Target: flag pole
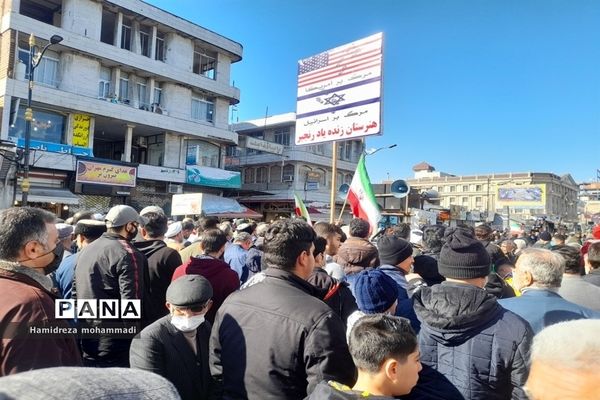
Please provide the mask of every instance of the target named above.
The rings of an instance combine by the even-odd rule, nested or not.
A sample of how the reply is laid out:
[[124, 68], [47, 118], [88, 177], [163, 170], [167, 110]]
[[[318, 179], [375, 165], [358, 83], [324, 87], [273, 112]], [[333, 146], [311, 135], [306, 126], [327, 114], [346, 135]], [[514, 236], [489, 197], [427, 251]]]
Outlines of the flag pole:
[[346, 197], [344, 201], [343, 205], [338, 218], [336, 223], [339, 224], [341, 221], [345, 207], [347, 204], [347, 196], [348, 198], [347, 194]]
[[332, 225], [335, 221], [336, 207], [337, 179], [337, 141], [334, 140], [332, 143], [333, 148], [332, 153], [332, 176], [331, 183], [330, 204], [330, 222]]

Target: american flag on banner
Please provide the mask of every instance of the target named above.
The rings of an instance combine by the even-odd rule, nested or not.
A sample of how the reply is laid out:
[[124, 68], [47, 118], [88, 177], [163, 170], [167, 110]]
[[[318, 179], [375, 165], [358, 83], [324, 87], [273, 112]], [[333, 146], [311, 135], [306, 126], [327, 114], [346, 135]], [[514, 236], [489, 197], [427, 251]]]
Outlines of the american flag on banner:
[[342, 46], [299, 61], [298, 64], [298, 85], [300, 88], [305, 86], [318, 84], [333, 79], [356, 73], [360, 71], [377, 67], [381, 67], [382, 59], [382, 34], [377, 34], [356, 42], [349, 45]]

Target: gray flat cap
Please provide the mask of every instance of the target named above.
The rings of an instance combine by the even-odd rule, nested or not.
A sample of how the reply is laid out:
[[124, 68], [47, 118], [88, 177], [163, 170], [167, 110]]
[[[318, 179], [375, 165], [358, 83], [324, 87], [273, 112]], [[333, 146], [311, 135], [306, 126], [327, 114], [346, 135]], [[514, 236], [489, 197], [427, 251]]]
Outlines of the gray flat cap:
[[173, 281], [169, 286], [166, 293], [166, 301], [171, 304], [178, 307], [191, 307], [204, 305], [207, 301], [211, 299], [213, 295], [213, 290], [209, 281], [201, 275], [185, 275]]
[[143, 226], [147, 223], [147, 219], [139, 215], [136, 210], [129, 206], [125, 205], [117, 205], [110, 209], [106, 216], [104, 218], [107, 228], [119, 227], [131, 222], [136, 222]]

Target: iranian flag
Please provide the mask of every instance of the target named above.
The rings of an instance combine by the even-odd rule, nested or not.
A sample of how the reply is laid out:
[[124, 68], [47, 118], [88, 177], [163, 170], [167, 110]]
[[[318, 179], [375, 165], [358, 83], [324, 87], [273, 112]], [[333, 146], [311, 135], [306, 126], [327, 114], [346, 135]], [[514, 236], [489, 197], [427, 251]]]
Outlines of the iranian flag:
[[299, 196], [294, 192], [295, 206], [295, 213], [297, 216], [305, 218], [307, 222], [312, 226], [312, 222], [309, 214], [307, 209], [305, 205]]
[[355, 218], [359, 218], [368, 221], [371, 227], [371, 235], [377, 231], [377, 225], [381, 217], [378, 204], [377, 204], [365, 165], [365, 156], [362, 155], [358, 164], [347, 195], [347, 200], [350, 204], [352, 212]]

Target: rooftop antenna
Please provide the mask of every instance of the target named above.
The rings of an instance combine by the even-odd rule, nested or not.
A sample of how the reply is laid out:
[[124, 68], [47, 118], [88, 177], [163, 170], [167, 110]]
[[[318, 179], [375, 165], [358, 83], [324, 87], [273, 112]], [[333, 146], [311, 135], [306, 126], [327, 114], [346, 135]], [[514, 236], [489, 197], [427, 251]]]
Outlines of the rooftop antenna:
[[266, 107], [265, 116], [264, 122], [264, 126], [266, 129], [268, 114], [268, 104]]

